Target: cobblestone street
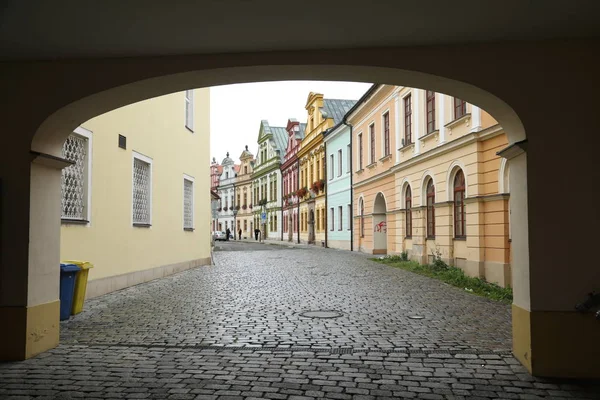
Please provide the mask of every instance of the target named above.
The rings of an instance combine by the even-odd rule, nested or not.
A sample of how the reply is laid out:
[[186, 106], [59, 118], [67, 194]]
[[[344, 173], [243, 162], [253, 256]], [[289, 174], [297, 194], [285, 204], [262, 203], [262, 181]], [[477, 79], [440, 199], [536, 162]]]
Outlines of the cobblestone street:
[[[511, 354], [510, 307], [468, 293], [434, 280], [370, 261], [366, 256], [343, 251], [237, 242], [217, 242], [213, 266], [199, 268], [87, 301], [83, 313], [61, 324], [61, 346], [26, 362], [0, 364], [0, 398], [43, 398], [50, 399], [89, 398], [228, 399], [257, 398], [288, 399], [325, 398], [342, 399], [409, 398], [434, 399], [486, 398], [532, 399], [537, 398], [600, 398], [599, 384], [531, 378]], [[339, 316], [332, 318], [312, 318], [301, 315], [307, 311], [333, 311]]]

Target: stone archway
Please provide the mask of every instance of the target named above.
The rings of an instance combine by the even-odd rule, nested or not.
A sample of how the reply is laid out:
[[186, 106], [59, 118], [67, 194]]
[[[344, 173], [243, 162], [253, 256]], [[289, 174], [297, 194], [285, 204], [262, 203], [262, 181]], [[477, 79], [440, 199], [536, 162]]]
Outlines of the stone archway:
[[380, 192], [375, 197], [372, 216], [373, 220], [373, 254], [387, 254], [387, 213], [387, 206], [384, 194]]

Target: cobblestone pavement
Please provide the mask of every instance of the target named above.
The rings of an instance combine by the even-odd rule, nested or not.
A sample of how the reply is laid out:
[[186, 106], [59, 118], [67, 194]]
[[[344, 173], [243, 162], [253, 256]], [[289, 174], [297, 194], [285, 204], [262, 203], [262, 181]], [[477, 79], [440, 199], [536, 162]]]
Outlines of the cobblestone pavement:
[[[215, 266], [199, 268], [88, 301], [83, 313], [61, 324], [61, 346], [25, 362], [0, 364], [0, 398], [45, 398], [49, 399], [90, 398], [228, 399], [257, 398], [286, 399], [328, 398], [335, 399], [415, 398], [428, 399], [497, 398], [533, 399], [538, 398], [600, 398], [600, 384], [531, 378], [510, 353], [510, 307], [475, 296], [433, 280], [369, 261], [365, 256], [341, 251], [231, 242], [217, 244]], [[340, 317], [320, 320], [301, 316], [302, 311], [331, 309], [341, 313]]]

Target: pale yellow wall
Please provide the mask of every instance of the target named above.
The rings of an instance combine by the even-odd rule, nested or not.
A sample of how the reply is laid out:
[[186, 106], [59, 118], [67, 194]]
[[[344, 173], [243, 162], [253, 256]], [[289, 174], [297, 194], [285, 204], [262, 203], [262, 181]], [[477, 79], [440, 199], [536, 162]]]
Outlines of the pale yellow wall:
[[[210, 257], [210, 177], [206, 167], [210, 163], [209, 150], [209, 89], [197, 89], [194, 96], [194, 133], [185, 128], [184, 113], [184, 92], [162, 96], [115, 110], [92, 119], [82, 124], [85, 129], [92, 131], [93, 142], [92, 153], [92, 167], [91, 222], [87, 225], [61, 225], [61, 259], [79, 259], [91, 261], [95, 266], [90, 273], [91, 280], [138, 271], [161, 266]], [[152, 226], [148, 228], [132, 227], [132, 150], [152, 158]], [[183, 231], [183, 180], [184, 174], [194, 177], [194, 232]], [[127, 137], [127, 149], [123, 150], [117, 146], [119, 133]]]

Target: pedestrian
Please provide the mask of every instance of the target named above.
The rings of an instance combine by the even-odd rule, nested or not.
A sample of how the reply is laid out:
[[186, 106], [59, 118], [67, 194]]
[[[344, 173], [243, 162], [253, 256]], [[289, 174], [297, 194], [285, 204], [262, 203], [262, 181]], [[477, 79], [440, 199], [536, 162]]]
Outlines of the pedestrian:
[[254, 231], [255, 237], [256, 242], [258, 240], [259, 230], [257, 227]]
[[231, 231], [228, 227], [226, 230], [226, 241], [229, 241], [231, 233]]
[[239, 238], [240, 241], [242, 237], [242, 232], [241, 227], [238, 232]]

